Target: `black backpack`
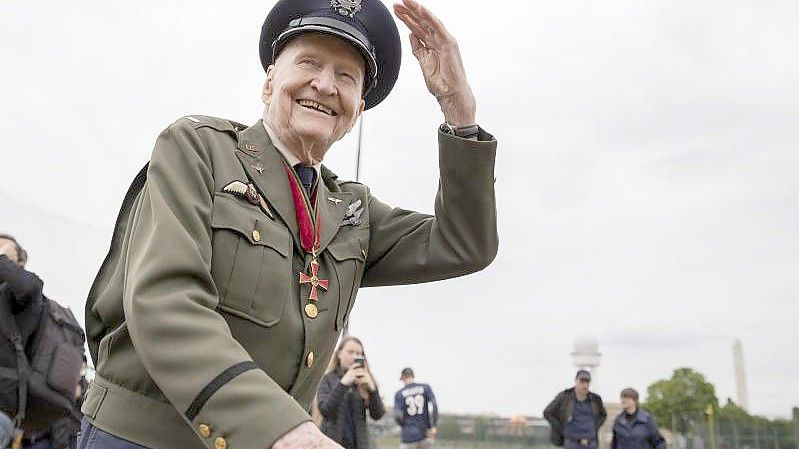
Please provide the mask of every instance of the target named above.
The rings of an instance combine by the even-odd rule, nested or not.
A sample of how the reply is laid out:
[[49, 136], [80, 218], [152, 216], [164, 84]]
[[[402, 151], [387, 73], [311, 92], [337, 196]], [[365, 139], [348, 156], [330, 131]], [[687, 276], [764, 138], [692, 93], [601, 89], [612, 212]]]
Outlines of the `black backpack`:
[[11, 312], [9, 301], [5, 301], [0, 294], [0, 410], [15, 418], [16, 425], [27, 432], [46, 430], [54, 421], [67, 418], [78, 429], [81, 415], [76, 403], [76, 387], [80, 381], [84, 350], [85, 334], [70, 310], [44, 297], [40, 323], [28, 342], [22, 341], [14, 316]]

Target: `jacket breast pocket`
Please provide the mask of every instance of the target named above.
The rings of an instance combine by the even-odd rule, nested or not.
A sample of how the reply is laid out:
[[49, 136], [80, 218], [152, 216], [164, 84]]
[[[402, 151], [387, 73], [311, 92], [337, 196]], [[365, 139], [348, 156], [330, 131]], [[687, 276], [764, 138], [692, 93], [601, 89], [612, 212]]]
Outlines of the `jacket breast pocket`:
[[289, 299], [291, 282], [288, 278], [292, 271], [291, 260], [291, 237], [287, 229], [267, 217], [261, 210], [226, 192], [215, 193], [211, 226], [213, 230], [211, 272], [218, 289], [219, 299], [219, 309], [266, 327], [274, 326], [280, 321], [286, 304]]
[[351, 239], [341, 242], [332, 243], [326, 248], [333, 260], [340, 291], [336, 322], [336, 330], [342, 329], [346, 324], [364, 273], [366, 254], [364, 241], [368, 241], [368, 235], [364, 238]]

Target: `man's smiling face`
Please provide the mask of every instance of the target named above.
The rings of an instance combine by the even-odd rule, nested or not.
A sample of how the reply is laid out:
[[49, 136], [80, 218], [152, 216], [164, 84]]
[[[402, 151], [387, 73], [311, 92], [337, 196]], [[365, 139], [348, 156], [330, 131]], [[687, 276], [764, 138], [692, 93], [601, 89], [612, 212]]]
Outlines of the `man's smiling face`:
[[351, 130], [364, 107], [362, 96], [364, 84], [365, 68], [363, 57], [352, 45], [336, 37], [317, 33], [304, 33], [291, 40], [280, 53], [273, 66], [269, 67], [263, 93], [263, 100], [265, 104], [264, 120], [282, 142], [306, 164], [319, 163], [329, 147]]

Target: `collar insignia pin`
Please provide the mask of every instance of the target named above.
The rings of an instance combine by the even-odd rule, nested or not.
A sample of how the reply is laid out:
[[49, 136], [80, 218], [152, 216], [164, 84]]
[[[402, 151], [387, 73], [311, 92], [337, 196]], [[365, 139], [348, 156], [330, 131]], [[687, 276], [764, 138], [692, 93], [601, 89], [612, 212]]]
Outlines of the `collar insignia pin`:
[[254, 165], [251, 165], [251, 167], [257, 171], [258, 171], [259, 174], [262, 174], [264, 170], [264, 168], [262, 164], [258, 163]]
[[343, 201], [340, 199], [332, 197], [328, 197], [328, 200], [332, 202], [337, 205], [341, 203]]
[[256, 155], [260, 152], [256, 146], [253, 143], [249, 142], [245, 142], [243, 146], [245, 151], [252, 155]]

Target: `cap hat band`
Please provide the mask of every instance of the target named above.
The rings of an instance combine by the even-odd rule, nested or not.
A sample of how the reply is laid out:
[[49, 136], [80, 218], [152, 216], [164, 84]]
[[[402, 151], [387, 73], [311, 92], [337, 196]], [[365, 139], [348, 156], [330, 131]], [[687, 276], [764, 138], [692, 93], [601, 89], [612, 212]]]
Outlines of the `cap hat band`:
[[367, 77], [363, 92], [364, 96], [373, 89], [377, 82], [377, 63], [374, 48], [367, 37], [354, 27], [335, 19], [324, 17], [305, 17], [290, 21], [288, 28], [279, 35], [272, 44], [273, 61], [289, 38], [302, 32], [313, 31], [334, 35], [341, 38], [356, 46], [363, 55], [367, 66]]

